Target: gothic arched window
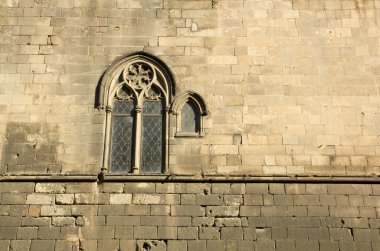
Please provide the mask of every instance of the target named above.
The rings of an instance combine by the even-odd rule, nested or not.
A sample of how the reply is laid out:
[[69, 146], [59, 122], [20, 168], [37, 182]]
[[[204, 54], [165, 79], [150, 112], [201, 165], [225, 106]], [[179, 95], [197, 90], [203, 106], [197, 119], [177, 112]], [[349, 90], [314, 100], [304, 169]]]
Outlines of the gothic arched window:
[[207, 107], [204, 101], [199, 94], [193, 91], [186, 91], [178, 96], [174, 101], [172, 106], [172, 110], [175, 115], [177, 115], [176, 136], [193, 137], [198, 137], [203, 135], [203, 117], [208, 114]]
[[169, 110], [173, 89], [174, 82], [169, 71], [163, 63], [157, 59], [147, 54], [137, 54], [122, 59], [111, 66], [104, 75], [100, 86], [98, 103], [100, 108], [106, 108], [107, 113], [106, 118], [106, 131], [103, 168], [107, 169], [111, 172], [134, 173], [160, 173], [166, 171], [168, 151], [167, 149]]
[[199, 120], [200, 115], [195, 106], [190, 102], [185, 102], [181, 110], [181, 132], [184, 133], [199, 133], [200, 129], [200, 127], [199, 123], [200, 119]]

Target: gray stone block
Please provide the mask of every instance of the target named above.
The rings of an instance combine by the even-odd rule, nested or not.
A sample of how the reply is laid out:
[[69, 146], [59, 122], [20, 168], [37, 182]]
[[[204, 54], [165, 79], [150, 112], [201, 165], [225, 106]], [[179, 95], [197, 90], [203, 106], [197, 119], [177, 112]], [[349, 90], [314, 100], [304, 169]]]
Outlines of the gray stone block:
[[243, 228], [239, 227], [223, 227], [221, 230], [221, 239], [224, 240], [243, 240]]
[[53, 240], [32, 240], [30, 248], [31, 251], [38, 251], [43, 250], [50, 251], [54, 251], [55, 241]]
[[184, 240], [193, 240], [198, 239], [198, 227], [178, 227], [178, 238]]
[[10, 246], [10, 250], [14, 251], [19, 250], [17, 251], [29, 250], [31, 243], [31, 241], [29, 240], [11, 240]]
[[167, 250], [169, 251], [186, 250], [187, 250], [187, 241], [181, 240], [168, 240]]
[[20, 240], [28, 240], [35, 239], [37, 238], [38, 228], [39, 227], [18, 227], [17, 230], [17, 239]]
[[119, 240], [99, 240], [98, 243], [98, 250], [102, 250], [117, 251], [119, 250]]
[[157, 227], [149, 226], [137, 226], [135, 227], [134, 228], [134, 238], [137, 239], [157, 239]]
[[187, 250], [189, 251], [193, 251], [206, 250], [206, 241], [204, 240], [190, 240], [189, 242], [188, 240], [188, 245]]

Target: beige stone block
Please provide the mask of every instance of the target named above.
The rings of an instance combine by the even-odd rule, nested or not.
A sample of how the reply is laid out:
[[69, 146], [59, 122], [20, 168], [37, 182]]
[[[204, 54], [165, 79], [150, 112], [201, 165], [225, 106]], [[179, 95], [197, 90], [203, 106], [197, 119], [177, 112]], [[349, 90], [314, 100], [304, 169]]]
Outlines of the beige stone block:
[[286, 145], [297, 145], [298, 143], [298, 136], [296, 135], [284, 135], [283, 138], [283, 144]]
[[248, 135], [248, 144], [257, 145], [266, 145], [268, 143], [267, 138], [267, 136], [261, 135]]
[[258, 175], [263, 174], [263, 166], [243, 165], [242, 165], [238, 167], [238, 172], [239, 174], [250, 175]]
[[74, 194], [58, 194], [60, 195], [56, 195], [55, 201], [57, 205], [69, 205], [74, 203]]
[[270, 155], [285, 154], [285, 146], [271, 145], [244, 145], [240, 147], [240, 151], [239, 153], [243, 155], [241, 156], [248, 155], [254, 155], [252, 154], [259, 155]]
[[367, 166], [367, 160], [365, 156], [352, 156], [350, 157], [352, 166]]
[[354, 155], [354, 147], [352, 146], [335, 146], [335, 150], [337, 155]]
[[10, 104], [12, 99], [12, 94], [0, 94], [0, 104]]
[[29, 25], [33, 25], [31, 24], [38, 26], [49, 26], [50, 24], [50, 17], [19, 17], [18, 20], [18, 25], [24, 25], [28, 26]]
[[237, 173], [239, 170], [239, 166], [229, 166], [225, 165], [227, 166], [218, 166], [217, 168], [217, 172], [218, 174], [222, 174]]
[[309, 9], [309, 1], [305, 0], [294, 0], [293, 3], [294, 8], [302, 10], [306, 10]]
[[268, 155], [266, 156], [265, 157], [265, 165], [273, 166], [276, 165], [276, 156], [274, 155]]
[[31, 105], [33, 102], [33, 95], [29, 95], [17, 94], [18, 95], [14, 95], [12, 99], [12, 104], [20, 104]]
[[272, 174], [281, 175], [286, 174], [286, 167], [282, 166], [264, 166], [263, 169], [263, 173], [266, 174]]
[[371, 146], [378, 145], [379, 142], [377, 136], [361, 136], [363, 137], [359, 137], [359, 141], [358, 144], [364, 146]]
[[276, 165], [283, 166], [292, 166], [293, 164], [292, 158], [291, 156], [281, 155], [276, 155]]
[[211, 156], [211, 165], [215, 165], [219, 166], [226, 165], [226, 156], [224, 155], [217, 155], [215, 156]]
[[299, 11], [297, 10], [284, 10], [283, 13], [283, 18], [284, 18], [288, 19], [287, 18], [291, 19], [295, 18], [299, 18]]
[[345, 10], [351, 9], [355, 9], [355, 2], [351, 1], [341, 1], [342, 9]]
[[261, 115], [255, 115], [243, 114], [243, 124], [262, 124], [262, 119]]
[[35, 192], [40, 193], [63, 193], [65, 190], [64, 184], [50, 183], [37, 183], [35, 187]]
[[53, 206], [47, 205], [43, 205], [41, 208], [41, 216], [66, 216], [71, 215], [71, 213], [70, 206], [59, 206], [55, 205]]
[[238, 154], [238, 146], [234, 145], [211, 145], [210, 149], [210, 153], [213, 154]]
[[132, 200], [132, 194], [110, 194], [110, 204], [131, 204]]
[[317, 144], [320, 145], [340, 145], [340, 138], [339, 136], [329, 135], [321, 135], [317, 136]]
[[350, 159], [349, 157], [343, 156], [336, 156], [331, 158], [331, 165], [334, 166], [349, 166], [351, 164]]
[[248, 95], [244, 97], [244, 105], [247, 106], [256, 106], [260, 105], [260, 97], [258, 96], [252, 95]]
[[302, 166], [289, 166], [287, 167], [286, 168], [286, 173], [291, 175], [296, 174], [304, 174], [305, 172], [305, 168]]
[[245, 165], [264, 165], [265, 163], [265, 157], [261, 155], [243, 155], [242, 158], [242, 164]]
[[310, 166], [311, 164], [311, 159], [309, 155], [293, 155], [293, 161], [294, 165], [299, 166]]
[[238, 96], [234, 95], [235, 96], [224, 96], [224, 104], [228, 106], [239, 106], [243, 105], [244, 100], [242, 96]]
[[134, 194], [133, 197], [133, 204], [179, 204], [179, 195], [171, 194], [160, 195], [148, 194]]
[[204, 44], [204, 39], [199, 37], [160, 37], [159, 40], [159, 45], [162, 46], [173, 46], [171, 47], [180, 46], [203, 46]]
[[361, 126], [356, 126], [346, 125], [348, 126], [344, 126], [344, 133], [347, 135], [353, 135], [357, 136], [359, 135], [363, 135], [363, 130]]
[[328, 156], [313, 156], [311, 157], [312, 165], [313, 166], [330, 166], [330, 157]]
[[279, 135], [270, 135], [268, 136], [267, 137], [268, 145], [281, 145], [282, 143], [282, 137]]
[[31, 194], [27, 196], [26, 204], [45, 204], [43, 205], [50, 204], [54, 204], [54, 195], [38, 194]]

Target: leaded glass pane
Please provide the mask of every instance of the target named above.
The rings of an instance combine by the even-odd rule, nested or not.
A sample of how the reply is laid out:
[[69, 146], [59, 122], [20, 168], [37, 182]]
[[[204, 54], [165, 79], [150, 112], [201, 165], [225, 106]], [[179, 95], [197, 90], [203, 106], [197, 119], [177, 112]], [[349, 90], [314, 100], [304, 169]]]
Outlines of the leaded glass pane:
[[129, 100], [118, 100], [114, 102], [114, 106], [112, 111], [113, 113], [113, 115], [124, 115], [131, 116], [134, 106], [133, 101]]
[[196, 110], [191, 103], [187, 102], [186, 102], [183, 107], [181, 113], [181, 132], [190, 133], [196, 133], [199, 131], [198, 126], [198, 117], [196, 113]]
[[132, 114], [133, 108], [133, 101], [123, 100], [125, 101], [115, 101], [113, 109], [112, 122], [111, 156], [110, 161], [110, 172], [130, 172], [132, 168], [132, 151], [133, 129], [133, 118]]
[[141, 173], [159, 173], [162, 171], [163, 155], [163, 118], [163, 105], [161, 101], [145, 101], [143, 106], [142, 141], [141, 169]]

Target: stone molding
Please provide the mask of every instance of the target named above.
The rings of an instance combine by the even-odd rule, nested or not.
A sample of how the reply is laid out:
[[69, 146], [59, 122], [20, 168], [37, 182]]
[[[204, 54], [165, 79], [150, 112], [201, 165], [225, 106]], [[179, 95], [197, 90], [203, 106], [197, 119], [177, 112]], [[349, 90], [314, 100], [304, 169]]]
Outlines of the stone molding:
[[380, 175], [366, 176], [345, 176], [334, 175], [330, 176], [320, 175], [288, 176], [290, 175], [276, 176], [268, 176], [264, 175], [260, 176], [234, 175], [227, 176], [213, 175], [202, 176], [192, 175], [168, 175], [164, 174], [150, 175], [138, 174], [140, 175], [130, 174], [125, 174], [121, 175], [113, 174], [105, 174], [101, 173], [99, 174], [69, 175], [24, 175], [26, 174], [20, 175], [14, 174], [0, 175], [0, 182], [97, 182], [140, 182], [152, 182], [171, 183], [175, 182], [182, 183], [222, 183], [226, 182], [241, 183], [337, 183], [376, 184], [380, 184]]

